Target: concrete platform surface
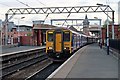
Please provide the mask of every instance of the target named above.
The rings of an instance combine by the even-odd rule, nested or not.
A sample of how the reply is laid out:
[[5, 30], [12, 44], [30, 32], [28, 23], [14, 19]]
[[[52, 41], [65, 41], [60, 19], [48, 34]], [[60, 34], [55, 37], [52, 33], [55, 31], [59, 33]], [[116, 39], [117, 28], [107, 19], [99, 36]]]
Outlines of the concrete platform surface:
[[100, 78], [108, 78], [108, 80], [114, 78], [118, 78], [118, 60], [114, 57], [111, 55], [107, 55], [106, 51], [102, 49], [101, 50], [97, 44], [92, 44], [87, 46], [86, 46], [79, 50], [68, 60], [54, 72], [48, 77], [49, 79], [52, 78], [97, 78], [95, 79]]
[[6, 48], [2, 48], [2, 54], [7, 53], [15, 52], [25, 50], [37, 48], [42, 47], [44, 46], [18, 46], [20, 47], [16, 47]]

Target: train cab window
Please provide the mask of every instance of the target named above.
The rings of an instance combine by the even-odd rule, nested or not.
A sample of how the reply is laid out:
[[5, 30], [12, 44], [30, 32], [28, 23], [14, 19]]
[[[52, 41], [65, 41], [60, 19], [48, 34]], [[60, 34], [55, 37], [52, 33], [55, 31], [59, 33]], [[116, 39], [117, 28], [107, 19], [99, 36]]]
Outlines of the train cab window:
[[48, 41], [53, 41], [53, 32], [48, 32]]
[[70, 32], [66, 31], [68, 32], [64, 32], [63, 41], [70, 41]]

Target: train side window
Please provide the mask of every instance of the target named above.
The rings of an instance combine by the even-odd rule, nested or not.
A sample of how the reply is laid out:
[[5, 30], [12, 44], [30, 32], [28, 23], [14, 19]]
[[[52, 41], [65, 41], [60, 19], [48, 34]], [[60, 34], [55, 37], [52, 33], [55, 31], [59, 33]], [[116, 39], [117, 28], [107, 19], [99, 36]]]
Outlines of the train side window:
[[70, 41], [70, 32], [66, 31], [68, 32], [64, 32], [63, 41]]
[[48, 33], [48, 41], [53, 41], [53, 33]]
[[74, 35], [72, 35], [72, 47], [74, 43]]

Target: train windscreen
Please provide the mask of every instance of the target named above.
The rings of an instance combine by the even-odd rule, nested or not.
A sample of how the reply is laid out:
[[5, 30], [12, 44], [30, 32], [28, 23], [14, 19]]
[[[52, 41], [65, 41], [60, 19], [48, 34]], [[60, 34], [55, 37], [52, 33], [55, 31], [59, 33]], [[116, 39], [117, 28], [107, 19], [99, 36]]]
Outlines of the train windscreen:
[[65, 33], [64, 31], [63, 41], [70, 41], [70, 32], [66, 31]]
[[49, 42], [53, 41], [53, 32], [48, 32], [48, 41], [51, 41]]

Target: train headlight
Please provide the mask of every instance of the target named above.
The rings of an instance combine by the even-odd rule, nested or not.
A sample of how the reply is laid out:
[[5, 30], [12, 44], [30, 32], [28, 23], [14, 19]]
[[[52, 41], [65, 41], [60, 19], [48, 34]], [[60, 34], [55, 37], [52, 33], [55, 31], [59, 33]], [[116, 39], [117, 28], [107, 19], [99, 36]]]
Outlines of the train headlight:
[[64, 49], [69, 49], [69, 47], [65, 47]]
[[48, 47], [48, 49], [54, 49], [52, 47]]
[[67, 47], [63, 48], [66, 49], [66, 48]]

